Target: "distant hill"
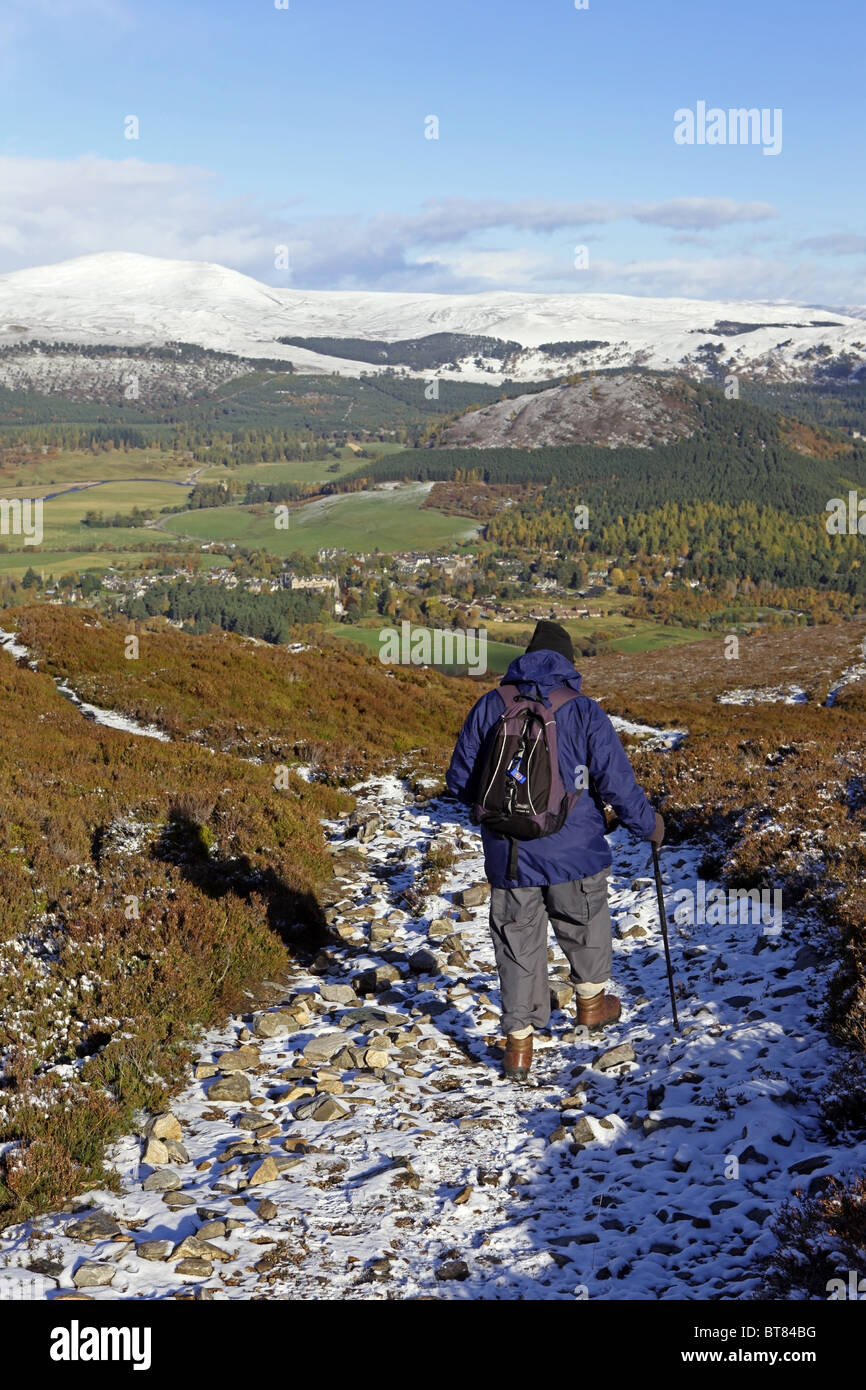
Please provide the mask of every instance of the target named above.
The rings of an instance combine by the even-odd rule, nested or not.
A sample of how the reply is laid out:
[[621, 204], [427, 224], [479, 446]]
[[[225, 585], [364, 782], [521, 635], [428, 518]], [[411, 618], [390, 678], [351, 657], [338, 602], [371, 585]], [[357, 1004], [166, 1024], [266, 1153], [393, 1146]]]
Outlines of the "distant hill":
[[[533, 380], [562, 372], [642, 367], [716, 379], [722, 370], [771, 382], [862, 379], [866, 365], [866, 326], [857, 307], [845, 313], [788, 303], [647, 298], [608, 294], [537, 294], [498, 292], [462, 295], [336, 290], [303, 290], [271, 286], [217, 264], [169, 260], [127, 253], [103, 253], [0, 276], [0, 346], [33, 341], [142, 346], [178, 341], [250, 358], [292, 361], [297, 370], [361, 376], [375, 364], [478, 381]], [[430, 338], [444, 340], [445, 361], [436, 363], [436, 345]]]
[[567, 445], [648, 446], [667, 444], [693, 435], [701, 420], [695, 405], [696, 391], [682, 378], [632, 373], [607, 375], [516, 397], [467, 412], [438, 431], [434, 441], [437, 447], [526, 448]]
[[[535, 446], [496, 443], [496, 432], [506, 428], [517, 401], [499, 402], [500, 412], [491, 418], [492, 407], [469, 412], [430, 439], [433, 446], [391, 454], [342, 478], [338, 486], [351, 485], [363, 477], [370, 483], [393, 480], [462, 481], [495, 484], [527, 484], [580, 489], [581, 500], [597, 509], [597, 519], [676, 502], [713, 501], [724, 505], [759, 499], [795, 515], [822, 513], [829, 498], [866, 483], [866, 443], [828, 434], [836, 448], [824, 448], [825, 437], [805, 429], [793, 436], [780, 415], [743, 400], [727, 400], [718, 389], [678, 382], [676, 392], [628, 377], [606, 399], [605, 392], [617, 379], [607, 378], [600, 384], [584, 431], [594, 442]], [[542, 400], [542, 425], [553, 433], [579, 417], [587, 397], [578, 387], [523, 398], [526, 413]], [[654, 429], [669, 432], [669, 440], [650, 447], [639, 436]], [[485, 442], [460, 446], [450, 441], [452, 430], [469, 438], [475, 430]], [[645, 403], [658, 413], [656, 425], [641, 425], [640, 413]], [[553, 399], [559, 393], [565, 402], [561, 415]]]

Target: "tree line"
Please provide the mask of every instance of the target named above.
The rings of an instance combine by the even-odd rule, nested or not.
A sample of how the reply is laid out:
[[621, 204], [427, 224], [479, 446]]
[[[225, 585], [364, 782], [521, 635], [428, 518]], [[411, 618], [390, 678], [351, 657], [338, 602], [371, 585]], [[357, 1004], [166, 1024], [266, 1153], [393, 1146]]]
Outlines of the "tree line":
[[326, 616], [327, 602], [322, 596], [304, 591], [281, 591], [256, 594], [242, 588], [233, 589], [201, 580], [161, 582], [150, 587], [141, 597], [122, 600], [118, 608], [132, 619], [142, 619], [159, 614], [182, 623], [184, 630], [196, 634], [207, 633], [213, 626], [255, 637], [270, 643], [283, 644], [291, 641], [293, 625], [319, 622]]

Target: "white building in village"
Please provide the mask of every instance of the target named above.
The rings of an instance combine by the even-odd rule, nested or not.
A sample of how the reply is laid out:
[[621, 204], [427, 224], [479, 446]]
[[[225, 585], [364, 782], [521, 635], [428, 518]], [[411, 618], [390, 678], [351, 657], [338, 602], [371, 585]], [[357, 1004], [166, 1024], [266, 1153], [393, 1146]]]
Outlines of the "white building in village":
[[320, 593], [331, 593], [333, 597], [334, 613], [339, 616], [344, 611], [340, 596], [340, 591], [337, 579], [328, 575], [299, 576], [290, 571], [284, 571], [281, 577], [283, 587], [293, 591], [302, 590]]

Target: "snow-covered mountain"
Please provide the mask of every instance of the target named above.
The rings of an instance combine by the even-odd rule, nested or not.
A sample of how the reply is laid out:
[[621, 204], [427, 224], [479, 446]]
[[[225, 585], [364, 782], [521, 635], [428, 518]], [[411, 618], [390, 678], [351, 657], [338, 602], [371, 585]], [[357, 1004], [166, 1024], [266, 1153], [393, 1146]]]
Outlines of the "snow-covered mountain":
[[[506, 360], [467, 358], [457, 364], [463, 379], [495, 382], [505, 376], [527, 381], [567, 371], [636, 366], [704, 375], [713, 361], [733, 371], [778, 380], [813, 379], [831, 368], [836, 376], [860, 376], [866, 364], [866, 309], [851, 307], [844, 314], [787, 303], [643, 298], [609, 294], [540, 294], [497, 292], [463, 295], [275, 288], [227, 268], [211, 263], [167, 260], [129, 253], [103, 253], [0, 276], [0, 348], [35, 340], [93, 345], [145, 346], [180, 341], [245, 357], [287, 359], [302, 371], [336, 371], [356, 377], [371, 365], [278, 343], [280, 337], [344, 337], [396, 340], [447, 332], [489, 336], [520, 343], [523, 350]], [[588, 341], [604, 345], [552, 356], [541, 344]]]

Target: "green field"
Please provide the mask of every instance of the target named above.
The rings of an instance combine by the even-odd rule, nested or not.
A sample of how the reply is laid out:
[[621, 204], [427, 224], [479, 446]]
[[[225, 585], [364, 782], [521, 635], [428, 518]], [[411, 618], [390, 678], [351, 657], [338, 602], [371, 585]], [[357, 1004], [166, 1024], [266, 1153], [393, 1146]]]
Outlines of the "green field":
[[28, 546], [28, 552], [0, 553], [0, 574], [12, 578], [21, 578], [31, 566], [37, 574], [52, 575], [57, 579], [62, 574], [77, 571], [127, 567], [136, 562], [136, 558], [128, 552], [102, 552], [84, 553], [69, 551], [45, 550]]
[[189, 536], [202, 540], [217, 540], [261, 548], [279, 557], [298, 551], [313, 555], [321, 548], [331, 547], [355, 552], [380, 550], [385, 553], [411, 549], [433, 549], [473, 537], [476, 529], [464, 519], [420, 507], [429, 490], [429, 484], [415, 483], [389, 491], [362, 492], [325, 497], [292, 509], [287, 530], [276, 530], [273, 505], [200, 509], [166, 519], [163, 532]]
[[[267, 485], [282, 482], [317, 483], [340, 476], [329, 471], [335, 461], [332, 457], [321, 460], [296, 459], [240, 465], [235, 468], [198, 463], [187, 454], [150, 447], [94, 453], [89, 450], [62, 450], [53, 458], [34, 452], [26, 462], [0, 470], [0, 496], [38, 496], [58, 488], [91, 482], [115, 482], [144, 477], [185, 482], [194, 471], [200, 481], [237, 481], [245, 484], [250, 481]], [[349, 447], [343, 447], [338, 452], [343, 472], [348, 473], [364, 463]], [[372, 456], [404, 451], [405, 445], [375, 441], [364, 446]]]
[[0, 491], [3, 496], [38, 495], [53, 488], [94, 481], [128, 479], [134, 477], [147, 477], [184, 480], [197, 465], [191, 458], [178, 456], [175, 452], [149, 448], [127, 450], [110, 450], [95, 454], [88, 450], [61, 450], [56, 457], [43, 456], [40, 452], [31, 455], [27, 462], [7, 469], [1, 476]]
[[[696, 641], [710, 641], [708, 632], [647, 623], [632, 624], [636, 631], [609, 641], [609, 646], [599, 648], [623, 652], [636, 652]], [[479, 626], [479, 631], [488, 631], [488, 638], [486, 652], [487, 668], [491, 673], [503, 674], [511, 662], [522, 653], [524, 647], [495, 640], [494, 632], [507, 630], [508, 624], [487, 624], [483, 622]], [[383, 619], [379, 625], [369, 626], [335, 623], [326, 628], [331, 635], [357, 641], [378, 652], [380, 644], [380, 632], [391, 623]], [[589, 629], [594, 625], [566, 622], [562, 625], [573, 635], [589, 636]], [[523, 624], [510, 625], [514, 631], [525, 631]], [[601, 623], [596, 621], [594, 631], [601, 631]], [[581, 656], [578, 652], [576, 663], [579, 669]], [[412, 624], [413, 632], [423, 625]], [[393, 623], [399, 629], [400, 623]]]
[[[376, 653], [380, 650], [380, 634], [384, 628], [393, 625], [384, 621], [380, 626], [368, 627], [337, 623], [329, 625], [326, 630], [330, 635], [360, 642]], [[522, 649], [515, 646], [488, 640], [486, 650], [487, 671], [499, 675], [504, 673], [511, 662], [520, 655]], [[412, 624], [412, 632], [421, 630], [422, 624]], [[394, 625], [400, 630], [400, 623]], [[484, 630], [482, 625], [479, 631]]]
[[[207, 466], [199, 476], [199, 481], [226, 481], [231, 485], [232, 479], [244, 483], [251, 482], [267, 486], [285, 482], [316, 484], [323, 481], [333, 481], [362, 465], [365, 461], [345, 446], [338, 451], [342, 467], [339, 473], [330, 472], [336, 459], [330, 458], [319, 460], [285, 460], [269, 463], [245, 464], [227, 470], [223, 465]], [[405, 448], [402, 444], [371, 442], [364, 446], [371, 455], [400, 452]]]
[[[162, 460], [165, 481], [130, 481], [130, 474], [150, 466], [160, 455], [142, 450], [124, 454], [119, 451], [97, 458], [74, 450], [27, 473], [29, 485], [0, 487], [0, 493], [8, 499], [38, 497], [104, 473], [107, 481], [44, 500], [42, 549], [57, 553], [109, 544], [113, 553], [142, 548], [186, 548], [186, 537], [199, 542], [215, 540], [263, 549], [280, 558], [298, 549], [311, 555], [324, 546], [354, 551], [449, 548], [476, 533], [469, 521], [421, 507], [430, 485], [416, 482], [396, 489], [322, 497], [291, 510], [288, 530], [276, 530], [272, 504], [188, 510], [165, 518], [158, 527], [87, 527], [82, 524], [87, 511], [102, 511], [105, 515], [128, 514], [135, 507], [160, 513], [163, 508], [185, 505], [188, 491], [170, 480], [172, 474], [185, 481], [191, 467], [189, 460]], [[219, 467], [207, 469], [199, 476], [271, 484], [283, 481], [317, 484], [328, 477], [328, 459], [251, 465], [228, 471]], [[29, 558], [19, 572], [23, 573], [36, 548], [24, 545], [21, 535], [0, 536], [9, 553]], [[351, 450], [342, 451], [348, 467], [352, 460]], [[20, 565], [13, 563], [4, 568], [15, 574]]]
[[[31, 567], [37, 574], [54, 575], [55, 580], [64, 574], [89, 570], [104, 570], [110, 567], [120, 570], [135, 569], [149, 552], [97, 551], [86, 553], [71, 551], [44, 550], [28, 546], [28, 552], [0, 553], [0, 576], [20, 579]], [[226, 556], [204, 554], [198, 557], [202, 568], [226, 567], [229, 563]]]
[[[664, 625], [660, 623], [643, 622], [634, 625], [636, 631], [612, 639], [609, 644], [611, 650], [623, 652], [641, 652], [676, 645], [710, 640], [710, 634], [704, 630]], [[596, 619], [595, 631], [601, 630]]]
[[[109, 544], [119, 551], [127, 544], [137, 545], [148, 539], [148, 531], [137, 527], [87, 527], [82, 524], [84, 515], [92, 509], [109, 515], [130, 513], [134, 507], [153, 509], [157, 513], [164, 507], [186, 503], [186, 489], [167, 483], [110, 482], [105, 485], [72, 492], [43, 502], [43, 544], [59, 551], [72, 546]], [[25, 546], [21, 536], [10, 534], [2, 537], [9, 549], [23, 551], [32, 550], [33, 546]], [[158, 532], [152, 536], [155, 547], [166, 544]]]
[[[604, 633], [608, 640], [604, 648], [600, 642], [598, 648], [624, 652], [637, 652], [679, 644], [707, 640], [709, 635], [706, 630], [665, 625], [649, 620], [632, 620], [614, 612], [605, 612], [602, 617], [581, 620], [557, 619], [573, 638], [585, 641]], [[491, 622], [486, 625], [492, 637], [501, 637], [509, 633], [525, 632], [533, 628], [535, 620], [527, 616], [514, 624]], [[544, 605], [537, 602], [526, 605], [538, 612], [544, 611]]]
[[[333, 458], [321, 460], [285, 460], [268, 463], [246, 464], [231, 468], [227, 468], [221, 465], [205, 466], [198, 478], [199, 482], [226, 482], [231, 488], [241, 484], [253, 483], [268, 486], [286, 482], [303, 484], [316, 485], [324, 481], [336, 479], [340, 476], [329, 471], [335, 461]], [[355, 466], [351, 451], [343, 451], [342, 471], [347, 473]]]

